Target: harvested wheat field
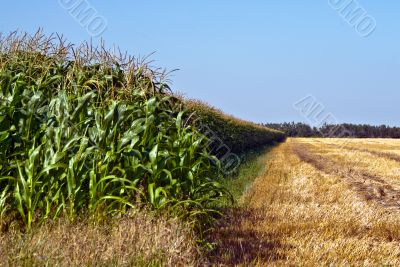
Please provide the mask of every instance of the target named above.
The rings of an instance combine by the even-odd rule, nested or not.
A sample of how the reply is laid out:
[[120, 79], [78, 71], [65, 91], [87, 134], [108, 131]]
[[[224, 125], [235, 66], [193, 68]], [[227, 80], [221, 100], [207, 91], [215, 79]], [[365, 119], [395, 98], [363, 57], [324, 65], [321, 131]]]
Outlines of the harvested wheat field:
[[369, 139], [309, 139], [297, 138], [291, 139], [275, 148], [265, 156], [266, 171], [256, 179], [252, 186], [242, 198], [241, 208], [231, 213], [228, 220], [223, 221], [214, 236], [220, 245], [215, 254], [215, 260], [218, 264], [229, 265], [284, 265], [317, 266], [325, 265], [400, 266], [400, 161], [397, 155], [400, 155], [400, 142], [395, 140]]

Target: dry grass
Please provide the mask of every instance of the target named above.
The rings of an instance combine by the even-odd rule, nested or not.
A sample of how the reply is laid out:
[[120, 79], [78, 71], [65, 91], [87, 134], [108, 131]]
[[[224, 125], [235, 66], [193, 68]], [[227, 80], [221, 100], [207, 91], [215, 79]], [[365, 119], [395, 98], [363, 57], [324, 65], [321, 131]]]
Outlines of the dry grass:
[[196, 248], [195, 239], [189, 228], [176, 220], [153, 216], [146, 212], [140, 211], [131, 214], [125, 218], [116, 220], [107, 224], [97, 225], [90, 223], [72, 223], [60, 222], [52, 225], [48, 224], [34, 230], [29, 234], [24, 234], [20, 232], [10, 230], [5, 233], [0, 233], [0, 266], [111, 266], [176, 265], [193, 265], [198, 264], [199, 254]]
[[[359, 179], [364, 179], [368, 185], [380, 183], [376, 179], [394, 188], [390, 179], [376, 172], [376, 168], [358, 170], [358, 166], [364, 166], [362, 161], [353, 166], [349, 166], [350, 158], [340, 158], [335, 154], [348, 153], [339, 148], [333, 153], [334, 147], [326, 147], [313, 139], [292, 139], [274, 149], [266, 162], [269, 170], [254, 182], [251, 190], [242, 198], [248, 208], [232, 213], [227, 223], [222, 221], [215, 234], [215, 238], [220, 244], [213, 259], [216, 264], [227, 265], [306, 266], [340, 265], [353, 266], [400, 265], [400, 217], [399, 207], [387, 207], [380, 201], [385, 200], [385, 196], [376, 195], [374, 199], [367, 200], [359, 191]], [[353, 152], [365, 158], [367, 164], [378, 156], [363, 152]]]

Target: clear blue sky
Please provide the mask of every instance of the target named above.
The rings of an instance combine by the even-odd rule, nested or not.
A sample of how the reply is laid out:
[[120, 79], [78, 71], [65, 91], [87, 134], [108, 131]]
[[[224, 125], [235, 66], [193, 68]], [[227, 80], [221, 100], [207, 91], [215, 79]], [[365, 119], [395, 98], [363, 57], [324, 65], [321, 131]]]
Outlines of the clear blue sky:
[[[341, 122], [400, 125], [400, 0], [377, 1], [359, 0], [359, 4], [376, 20], [376, 30], [367, 38], [361, 37], [329, 4], [329, 0], [292, 0], [258, 1], [211, 0], [193, 1], [181, 0], [109, 1], [89, 0], [90, 4], [107, 20], [107, 27], [102, 36], [108, 45], [116, 44], [133, 55], [145, 55], [156, 52], [152, 57], [155, 61], [154, 65], [171, 69], [181, 69], [173, 75], [173, 90], [182, 92], [188, 97], [201, 99], [237, 117], [259, 122], [306, 121], [293, 107], [293, 103], [309, 94], [314, 96]], [[25, 1], [3, 1], [0, 20], [0, 31], [4, 33], [17, 29], [33, 32], [39, 27], [44, 27], [45, 31], [62, 33], [71, 41], [76, 43], [90, 38], [88, 32], [55, 0]]]

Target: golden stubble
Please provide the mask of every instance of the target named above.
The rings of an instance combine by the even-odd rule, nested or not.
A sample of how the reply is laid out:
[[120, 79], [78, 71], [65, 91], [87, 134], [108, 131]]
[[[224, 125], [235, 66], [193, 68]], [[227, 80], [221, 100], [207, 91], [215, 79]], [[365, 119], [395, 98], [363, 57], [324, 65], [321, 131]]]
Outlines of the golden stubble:
[[[230, 219], [218, 232], [232, 233], [224, 239], [224, 235], [219, 236], [229, 247], [220, 250], [223, 264], [279, 266], [288, 265], [312, 266], [335, 265], [359, 265], [366, 266], [387, 265], [400, 266], [400, 217], [399, 209], [387, 208], [378, 201], [365, 199], [352, 182], [353, 176], [346, 177], [348, 162], [335, 154], [340, 154], [312, 139], [290, 139], [285, 143], [272, 150], [271, 155], [267, 161], [268, 171], [254, 182], [252, 187], [242, 200], [246, 209], [246, 216], [243, 216], [244, 211]], [[314, 157], [315, 161], [305, 162], [294, 151], [296, 147], [300, 149], [307, 148], [310, 157]], [[373, 155], [366, 153], [356, 156], [363, 157], [367, 163]], [[364, 166], [362, 162], [352, 167], [353, 169]], [[325, 168], [324, 164], [337, 164], [337, 166], [329, 166]], [[376, 172], [376, 168], [372, 167], [367, 171]], [[312, 162], [318, 163], [315, 167]], [[387, 182], [392, 182], [391, 177]], [[320, 146], [321, 150], [316, 149]]]
[[[376, 147], [371, 147], [368, 142], [362, 139], [358, 139], [360, 144], [356, 144], [354, 140], [350, 139], [343, 141], [339, 139], [321, 142], [317, 139], [314, 143], [312, 139], [306, 144], [309, 144], [308, 148], [315, 154], [323, 156], [327, 156], [339, 166], [345, 169], [359, 171], [369, 175], [381, 177], [393, 187], [400, 190], [400, 148], [393, 147], [389, 152], [385, 152]], [[386, 140], [382, 140], [382, 142], [389, 142]]]

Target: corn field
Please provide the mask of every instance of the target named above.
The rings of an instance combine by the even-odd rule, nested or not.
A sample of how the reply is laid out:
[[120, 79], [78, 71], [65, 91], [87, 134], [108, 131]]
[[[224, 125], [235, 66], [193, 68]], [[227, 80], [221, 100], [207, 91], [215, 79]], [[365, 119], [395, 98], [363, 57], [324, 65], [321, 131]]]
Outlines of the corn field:
[[250, 150], [255, 150], [266, 145], [271, 145], [277, 142], [281, 142], [285, 140], [285, 135], [283, 132], [275, 130], [250, 122], [241, 120], [226, 114], [219, 110], [206, 104], [196, 100], [189, 100], [186, 105], [188, 109], [196, 114], [196, 120], [207, 127], [199, 127], [213, 132], [214, 136], [219, 138], [212, 149], [218, 153], [219, 146], [221, 149], [221, 142], [229, 148], [231, 152], [239, 154], [247, 153]]
[[102, 46], [96, 48], [88, 44], [77, 47], [67, 44], [61, 36], [46, 37], [39, 31], [35, 36], [15, 33], [0, 39], [0, 217], [3, 221], [20, 223], [29, 229], [32, 225], [63, 217], [73, 220], [82, 215], [98, 218], [122, 214], [132, 207], [145, 204], [156, 210], [161, 210], [188, 217], [208, 216], [212, 211], [210, 204], [230, 194], [217, 182], [219, 175], [218, 159], [209, 154], [205, 145], [206, 137], [184, 120], [185, 112], [180, 101], [171, 94], [165, 80], [165, 72], [150, 69], [144, 62], [119, 53], [106, 51]]

